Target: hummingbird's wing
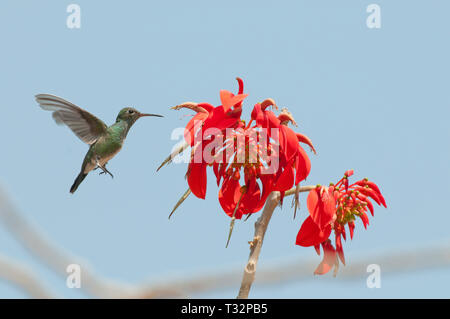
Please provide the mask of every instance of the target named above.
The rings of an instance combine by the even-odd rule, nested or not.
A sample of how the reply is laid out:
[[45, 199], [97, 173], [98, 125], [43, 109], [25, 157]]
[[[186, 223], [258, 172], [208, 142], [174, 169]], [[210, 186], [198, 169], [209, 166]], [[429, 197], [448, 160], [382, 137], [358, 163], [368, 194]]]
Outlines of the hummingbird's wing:
[[34, 97], [43, 110], [53, 111], [52, 115], [57, 124], [65, 124], [84, 142], [88, 144], [93, 144], [101, 135], [105, 133], [107, 129], [107, 125], [102, 121], [90, 113], [72, 103], [54, 95], [46, 94], [39, 94]]

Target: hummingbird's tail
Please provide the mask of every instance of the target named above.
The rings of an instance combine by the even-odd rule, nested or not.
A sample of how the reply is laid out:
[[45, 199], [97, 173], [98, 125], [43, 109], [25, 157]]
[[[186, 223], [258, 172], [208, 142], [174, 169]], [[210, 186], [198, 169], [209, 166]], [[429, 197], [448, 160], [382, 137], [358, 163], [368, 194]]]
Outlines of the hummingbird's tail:
[[85, 178], [88, 175], [82, 171], [77, 177], [74, 182], [72, 186], [71, 185], [70, 193], [74, 193], [77, 189], [78, 187]]

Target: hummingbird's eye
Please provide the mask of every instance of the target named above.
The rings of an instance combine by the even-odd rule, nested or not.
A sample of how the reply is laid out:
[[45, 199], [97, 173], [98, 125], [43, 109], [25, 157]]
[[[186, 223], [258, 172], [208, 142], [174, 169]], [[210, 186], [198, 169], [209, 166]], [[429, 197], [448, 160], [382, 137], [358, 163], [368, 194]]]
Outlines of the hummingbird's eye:
[[133, 110], [129, 110], [128, 112], [129, 114], [133, 114], [135, 112]]

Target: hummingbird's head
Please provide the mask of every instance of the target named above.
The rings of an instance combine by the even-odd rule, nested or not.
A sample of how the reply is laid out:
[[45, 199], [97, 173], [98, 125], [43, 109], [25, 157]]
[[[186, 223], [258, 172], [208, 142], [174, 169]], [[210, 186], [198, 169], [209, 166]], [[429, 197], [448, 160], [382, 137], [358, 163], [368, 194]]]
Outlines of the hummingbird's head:
[[131, 107], [127, 107], [122, 109], [119, 113], [117, 117], [116, 122], [121, 121], [125, 121], [129, 123], [130, 124], [134, 124], [139, 118], [147, 116], [151, 116], [162, 117], [161, 115], [154, 114], [142, 113], [137, 110]]

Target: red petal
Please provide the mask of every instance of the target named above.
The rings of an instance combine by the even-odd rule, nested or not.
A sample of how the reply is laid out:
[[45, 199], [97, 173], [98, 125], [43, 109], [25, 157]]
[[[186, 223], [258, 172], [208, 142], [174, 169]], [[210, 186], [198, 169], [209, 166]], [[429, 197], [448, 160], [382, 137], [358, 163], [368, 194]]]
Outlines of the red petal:
[[212, 105], [208, 103], [198, 103], [198, 106], [206, 110], [208, 113], [214, 110], [215, 107]]
[[220, 93], [220, 97], [223, 108], [225, 112], [228, 112], [231, 108], [233, 106], [242, 102], [248, 95], [249, 94], [239, 94], [235, 96], [234, 95], [234, 94], [226, 90], [221, 90]]
[[387, 208], [385, 200], [381, 193], [380, 189], [378, 187], [374, 182], [368, 181], [367, 180], [366, 184], [377, 193], [378, 196], [380, 201], [385, 208]]
[[267, 127], [265, 127], [269, 129], [272, 128], [276, 128], [280, 127], [280, 121], [277, 117], [272, 111], [266, 110], [264, 111], [264, 115], [267, 121]]
[[196, 130], [200, 128], [202, 123], [204, 122], [207, 117], [208, 119], [208, 114], [206, 113], [197, 113], [187, 124], [185, 128], [184, 137], [185, 137], [185, 141], [192, 146], [194, 145], [194, 134]]
[[314, 272], [314, 274], [322, 275], [327, 273], [328, 272], [332, 269], [336, 262], [336, 252], [334, 248], [328, 240], [327, 242], [326, 242], [322, 244], [324, 252], [324, 256], [322, 261], [319, 265]]
[[227, 128], [233, 128], [236, 123], [238, 119], [237, 117], [228, 116], [224, 110], [224, 106], [217, 106], [211, 113], [210, 111], [210, 115], [207, 120], [205, 120], [203, 128], [204, 132], [205, 131], [209, 128], [214, 128], [219, 130], [223, 130]]
[[307, 205], [310, 215], [319, 228], [322, 229], [330, 224], [336, 212], [336, 203], [332, 192], [328, 189], [325, 192], [323, 187], [319, 188], [316, 188], [310, 191], [307, 200]]
[[352, 239], [353, 237], [355, 225], [354, 222], [349, 222], [348, 225], [350, 233], [350, 238]]
[[231, 217], [234, 211], [241, 194], [240, 191], [240, 186], [239, 181], [229, 177], [223, 180], [222, 186], [219, 191], [219, 195], [218, 196], [220, 204], [225, 213]]
[[310, 216], [308, 216], [302, 225], [297, 235], [296, 240], [296, 245], [299, 245], [305, 247], [313, 246], [321, 243], [326, 240], [330, 236], [331, 232], [331, 225], [328, 225], [322, 232], [314, 222]]
[[262, 110], [261, 111], [261, 106], [258, 102], [257, 104], [255, 104], [251, 114], [251, 118], [256, 121], [257, 126], [263, 126], [264, 118], [264, 114]]
[[318, 245], [314, 245], [314, 247], [316, 251], [317, 254], [320, 255], [320, 244], [316, 244]]
[[296, 133], [297, 137], [299, 142], [309, 145], [314, 154], [316, 154], [316, 151], [313, 145], [311, 140], [306, 136], [302, 134], [298, 133]]
[[265, 174], [266, 175], [261, 175], [260, 178], [263, 188], [263, 192], [260, 199], [258, 204], [254, 208], [254, 212], [258, 211], [263, 207], [265, 203], [267, 198], [274, 189], [274, 185], [273, 184], [274, 180], [273, 175]]
[[359, 216], [361, 219], [363, 223], [365, 229], [367, 229], [367, 225], [369, 225], [369, 220], [367, 214], [363, 213], [360, 215]]
[[191, 162], [188, 169], [189, 175], [187, 179], [189, 187], [194, 195], [198, 198], [205, 199], [206, 194], [207, 180], [207, 174], [206, 169], [207, 165], [204, 163], [199, 163]]
[[238, 94], [242, 94], [243, 93], [244, 85], [243, 80], [239, 77], [236, 78], [236, 79], [238, 82], [239, 89], [238, 90]]
[[362, 187], [356, 187], [355, 189], [361, 193], [372, 198], [378, 205], [381, 205], [381, 201], [377, 193], [377, 192], [370, 188]]
[[295, 184], [297, 184], [306, 179], [310, 172], [311, 168], [311, 163], [309, 159], [309, 158], [304, 150], [301, 146], [299, 146], [298, 151], [298, 153], [296, 157], [296, 175]]
[[[244, 89], [244, 84], [242, 79], [238, 77], [236, 79], [238, 82], [239, 89], [238, 90], [238, 94], [242, 94]], [[239, 103], [234, 106], [236, 107], [240, 107], [242, 104], [242, 102], [239, 102]]]
[[227, 90], [221, 90], [220, 93], [220, 99], [223, 107], [226, 113], [231, 107], [232, 107], [231, 100], [234, 95], [234, 94]]
[[346, 233], [345, 228], [346, 227], [342, 226], [342, 231], [341, 232], [342, 236], [344, 239], [345, 241], [346, 239]]
[[282, 192], [284, 192], [288, 190], [293, 186], [294, 182], [294, 170], [292, 166], [292, 162], [287, 164], [284, 170], [281, 174], [277, 180], [275, 187], [275, 190]]
[[345, 266], [345, 259], [342, 244], [341, 237], [340, 235], [336, 235], [335, 242], [336, 240], [336, 252], [337, 252], [340, 259]]
[[374, 216], [374, 209], [373, 205], [371, 201], [367, 199], [365, 202], [366, 202], [367, 206], [368, 207], [370, 211], [372, 216]]
[[253, 213], [259, 210], [260, 209], [256, 210], [257, 207], [258, 209], [261, 194], [259, 186], [257, 182], [256, 183], [256, 178], [251, 178], [247, 184], [247, 188], [246, 192], [241, 201], [241, 206], [243, 207], [244, 213], [244, 214]]
[[224, 163], [220, 163], [218, 169], [218, 173], [217, 171], [216, 178], [217, 186], [221, 185], [220, 184], [221, 178], [225, 176], [226, 166], [226, 164]]
[[294, 131], [285, 125], [280, 125], [280, 142], [281, 150], [284, 154], [287, 162], [291, 161], [291, 160], [297, 153], [299, 147], [298, 140], [298, 139]]

